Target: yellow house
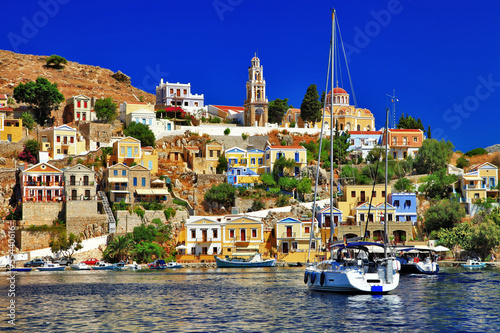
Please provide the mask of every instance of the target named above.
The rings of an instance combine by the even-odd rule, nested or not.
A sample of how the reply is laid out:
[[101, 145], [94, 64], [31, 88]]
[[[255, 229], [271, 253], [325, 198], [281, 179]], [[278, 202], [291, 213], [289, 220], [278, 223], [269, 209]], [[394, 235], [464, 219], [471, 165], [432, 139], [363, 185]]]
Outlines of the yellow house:
[[128, 115], [133, 112], [139, 110], [144, 109], [148, 111], [155, 112], [154, 108], [154, 104], [150, 104], [148, 103], [135, 101], [133, 102], [128, 102], [126, 101], [120, 104], [119, 115], [119, 119], [124, 123], [126, 123], [127, 119], [127, 115]]
[[23, 135], [22, 119], [6, 119], [6, 115], [4, 113], [0, 113], [0, 140], [2, 141], [17, 142], [21, 140]]
[[247, 155], [247, 151], [244, 149], [237, 147], [232, 147], [234, 148], [227, 149], [225, 152], [225, 156], [228, 162], [228, 169], [232, 168], [233, 167], [247, 167], [248, 162]]
[[225, 155], [228, 162], [228, 170], [235, 167], [245, 167], [249, 169], [258, 174], [266, 173], [266, 168], [264, 158], [264, 150], [258, 149], [250, 148], [246, 150], [238, 147], [233, 147], [225, 151]]
[[[372, 205], [377, 205], [384, 202], [386, 194], [385, 191], [385, 184], [376, 184], [374, 188], [373, 185], [345, 185], [343, 189], [342, 195], [338, 198], [338, 207], [342, 212], [343, 216], [353, 216], [354, 212], [353, 210], [361, 204], [366, 202], [370, 202], [371, 197], [373, 196]], [[388, 192], [391, 193], [391, 187], [392, 186], [388, 185]]]
[[66, 125], [55, 127], [51, 127], [38, 132], [38, 139], [40, 146], [40, 151], [47, 151], [50, 158], [55, 159], [61, 159], [68, 155], [75, 156], [85, 152], [86, 141], [83, 137], [76, 129]]
[[223, 236], [222, 253], [224, 255], [229, 255], [237, 251], [257, 251], [262, 253], [265, 256], [270, 254], [265, 253], [264, 232], [264, 225], [262, 220], [248, 217], [247, 216], [227, 215], [222, 218], [221, 222], [223, 223], [222, 232]]
[[295, 160], [296, 164], [292, 171], [294, 175], [298, 175], [300, 173], [300, 169], [307, 165], [307, 151], [304, 147], [300, 146], [292, 146], [272, 145], [268, 144], [265, 149], [265, 157], [264, 162], [265, 168], [265, 172], [270, 173], [272, 172], [275, 163], [279, 158], [283, 157], [286, 159], [291, 159]]
[[113, 143], [113, 153], [108, 157], [107, 166], [122, 163], [129, 166], [133, 164], [141, 165], [150, 170], [152, 174], [156, 174], [158, 171], [158, 155], [156, 150], [151, 147], [141, 147], [141, 141], [132, 137], [126, 137]]
[[[283, 118], [283, 120], [280, 127], [287, 127], [287, 128], [291, 127], [300, 128], [304, 128], [304, 123], [300, 115], [301, 111], [300, 109], [296, 108], [289, 108], [286, 112]], [[295, 126], [291, 126], [294, 125], [295, 123]]]
[[499, 194], [498, 185], [498, 168], [494, 165], [488, 162], [471, 166], [470, 171], [462, 175], [460, 183], [463, 196], [467, 199], [467, 202], [474, 203], [477, 199], [498, 198]]

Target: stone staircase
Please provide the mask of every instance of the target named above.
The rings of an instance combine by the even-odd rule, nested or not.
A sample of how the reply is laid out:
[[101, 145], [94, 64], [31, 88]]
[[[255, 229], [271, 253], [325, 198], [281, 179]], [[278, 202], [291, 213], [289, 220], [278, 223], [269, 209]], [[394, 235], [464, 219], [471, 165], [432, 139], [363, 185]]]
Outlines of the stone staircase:
[[102, 191], [98, 191], [99, 198], [100, 198], [103, 205], [103, 207], [108, 217], [108, 232], [111, 233], [115, 233], [116, 231], [116, 221], [112, 211], [109, 204], [106, 194]]

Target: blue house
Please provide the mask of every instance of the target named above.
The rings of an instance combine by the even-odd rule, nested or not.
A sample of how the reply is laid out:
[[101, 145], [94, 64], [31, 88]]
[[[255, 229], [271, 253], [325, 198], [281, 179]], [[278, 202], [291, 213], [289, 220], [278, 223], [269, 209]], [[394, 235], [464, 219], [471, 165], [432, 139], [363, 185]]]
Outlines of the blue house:
[[417, 222], [417, 206], [416, 193], [408, 193], [402, 192], [400, 193], [389, 193], [388, 197], [388, 201], [391, 205], [395, 207], [396, 211], [396, 222], [407, 222], [411, 221], [413, 225]]
[[227, 175], [227, 182], [235, 187], [241, 187], [246, 186], [244, 187], [253, 186], [259, 179], [261, 176], [249, 168], [245, 167], [233, 167], [228, 170]]
[[333, 222], [333, 228], [338, 227], [339, 223], [342, 222], [342, 211], [335, 207], [331, 210], [329, 206], [327, 206], [317, 212], [316, 217], [318, 221], [318, 224], [320, 228], [330, 228], [330, 227]]

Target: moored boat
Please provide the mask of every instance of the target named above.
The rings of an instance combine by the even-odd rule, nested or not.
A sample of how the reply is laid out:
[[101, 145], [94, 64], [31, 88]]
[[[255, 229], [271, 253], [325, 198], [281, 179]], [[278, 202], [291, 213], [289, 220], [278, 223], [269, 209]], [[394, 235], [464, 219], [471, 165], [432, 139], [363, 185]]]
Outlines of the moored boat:
[[18, 267], [14, 267], [12, 268], [8, 268], [7, 271], [20, 272], [28, 272], [32, 270], [32, 268], [30, 267], [20, 268], [22, 267], [16, 268]]
[[40, 271], [61, 271], [65, 270], [66, 266], [62, 266], [58, 264], [54, 263], [48, 262], [41, 266], [36, 268]]
[[108, 263], [101, 261], [95, 264], [97, 265], [91, 266], [92, 271], [93, 270], [113, 270], [114, 267], [113, 264]]
[[432, 249], [416, 248], [407, 248], [400, 251], [400, 255], [396, 259], [401, 263], [401, 267], [400, 274], [418, 274], [433, 275], [439, 273], [439, 265], [437, 262], [435, 253]]
[[484, 268], [486, 267], [486, 263], [482, 262], [478, 259], [468, 259], [466, 263], [467, 264], [461, 264], [461, 266], [465, 268], [476, 269]]
[[230, 256], [227, 255], [224, 259], [217, 256], [214, 256], [218, 268], [239, 268], [262, 267], [274, 267], [276, 264], [276, 259], [263, 259], [262, 254], [258, 253], [247, 252], [243, 252], [239, 253], [237, 252]]
[[70, 265], [71, 269], [76, 270], [91, 270], [91, 266], [90, 266], [83, 262], [79, 262], [81, 263], [72, 264]]

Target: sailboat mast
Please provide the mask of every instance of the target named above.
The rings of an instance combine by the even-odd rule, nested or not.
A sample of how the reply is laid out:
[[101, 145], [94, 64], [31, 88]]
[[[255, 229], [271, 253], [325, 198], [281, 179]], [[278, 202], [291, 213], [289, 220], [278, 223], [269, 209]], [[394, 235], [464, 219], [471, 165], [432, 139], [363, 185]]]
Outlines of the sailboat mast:
[[390, 109], [386, 108], [386, 118], [385, 141], [385, 180], [384, 213], [384, 254], [387, 259], [387, 245], [388, 241], [387, 232], [387, 222], [388, 224], [387, 215], [387, 198], [388, 194], [387, 190], [388, 176], [388, 134], [389, 114], [389, 110]]
[[332, 64], [331, 69], [332, 74], [331, 77], [330, 116], [330, 239], [329, 243], [332, 244], [333, 242], [334, 227], [333, 224], [333, 181], [334, 177], [333, 160], [333, 146], [334, 148], [333, 131], [334, 121], [333, 112], [334, 87], [335, 59], [335, 9], [332, 9], [332, 35], [331, 39], [332, 43], [331, 48], [331, 60]]

